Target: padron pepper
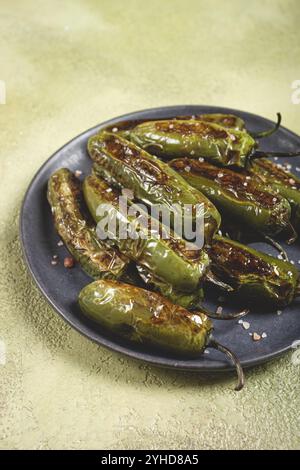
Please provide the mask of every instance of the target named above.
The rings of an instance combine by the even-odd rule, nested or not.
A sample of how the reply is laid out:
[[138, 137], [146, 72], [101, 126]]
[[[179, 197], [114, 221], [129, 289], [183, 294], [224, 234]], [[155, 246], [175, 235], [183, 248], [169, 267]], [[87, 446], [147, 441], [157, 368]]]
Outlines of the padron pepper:
[[[234, 128], [225, 127], [212, 121], [195, 119], [187, 120], [168, 119], [170, 120], [163, 120], [143, 122], [132, 129], [128, 133], [130, 140], [140, 147], [156, 155], [165, 159], [170, 159], [178, 157], [204, 158], [211, 163], [224, 167], [231, 166], [242, 168], [248, 167], [253, 158], [261, 158], [267, 154], [258, 150], [258, 144], [254, 137], [244, 130], [238, 130]], [[294, 156], [299, 155], [299, 152], [291, 153], [272, 152], [272, 156]], [[256, 137], [264, 137], [261, 132]], [[263, 133], [265, 134], [270, 134], [270, 130]]]
[[[143, 279], [147, 281], [147, 275], [150, 284], [156, 285], [164, 295], [168, 295], [178, 302], [182, 301], [186, 304], [194, 303], [202, 297], [201, 282], [209, 266], [209, 257], [203, 250], [187, 250], [184, 241], [173, 237], [165, 239], [160, 236], [162, 229], [160, 225], [157, 233], [154, 229], [148, 230], [150, 222], [148, 214], [144, 213], [144, 219], [138, 221], [132, 216], [128, 215], [120, 210], [120, 192], [110, 187], [104, 180], [93, 174], [85, 178], [83, 185], [84, 198], [92, 216], [97, 223], [106, 222], [109, 241], [123, 253], [139, 265]], [[121, 222], [128, 228], [128, 233], [121, 237], [120, 232]], [[140, 234], [136, 239], [130, 236], [131, 226]], [[98, 207], [101, 206], [107, 211], [100, 213]], [[109, 220], [111, 221], [113, 229], [109, 233]], [[141, 209], [136, 206], [137, 212], [142, 213]]]
[[[273, 134], [279, 129], [281, 121], [281, 114], [277, 112], [277, 122], [272, 128], [264, 131], [252, 132], [246, 129], [245, 121], [240, 117], [234, 114], [218, 113], [204, 113], [206, 114], [183, 115], [172, 118], [174, 120], [192, 120], [210, 122], [217, 124], [228, 129], [233, 129], [241, 131], [245, 130], [253, 137], [257, 139], [267, 137]], [[140, 119], [134, 120], [121, 121], [107, 127], [106, 130], [116, 132], [126, 138], [130, 138], [130, 130], [144, 122], [149, 122], [149, 119]], [[161, 118], [161, 120], [166, 120], [165, 118]]]
[[265, 184], [269, 185], [280, 195], [288, 200], [291, 206], [292, 211], [291, 220], [292, 224], [295, 228], [298, 234], [300, 233], [300, 179], [295, 175], [286, 169], [285, 169], [283, 165], [279, 165], [268, 159], [262, 159], [260, 160], [255, 160], [249, 170], [251, 175], [257, 178]]
[[[95, 163], [94, 168], [97, 174], [111, 183], [116, 184], [124, 188], [132, 190], [135, 198], [149, 206], [156, 204], [163, 205], [171, 214], [170, 222], [174, 224], [172, 213], [175, 204], [184, 209], [184, 205], [191, 205], [192, 209], [202, 207], [204, 219], [204, 240], [209, 242], [220, 226], [220, 216], [214, 205], [203, 195], [195, 189], [191, 188], [183, 178], [165, 163], [123, 138], [113, 133], [103, 132], [90, 138], [88, 144], [88, 152]], [[191, 215], [185, 214], [185, 220], [190, 217], [191, 221], [195, 221], [195, 211], [192, 210]]]
[[283, 232], [290, 233], [294, 242], [294, 232], [291, 227], [290, 222], [291, 207], [288, 201], [269, 186], [248, 175], [235, 172], [227, 168], [219, 168], [205, 161], [194, 160], [189, 158], [171, 160], [170, 166], [179, 173], [189, 184], [205, 194], [214, 204], [220, 212], [223, 220], [237, 221], [241, 227], [248, 227], [260, 234], [270, 236], [276, 235]]
[[78, 300], [83, 313], [106, 329], [122, 337], [139, 344], [143, 344], [164, 350], [181, 357], [198, 357], [208, 346], [225, 353], [235, 365], [238, 375], [238, 383], [235, 389], [240, 391], [244, 384], [244, 376], [240, 363], [233, 353], [215, 341], [212, 337], [213, 324], [201, 310], [191, 312], [179, 306], [173, 304], [159, 294], [115, 281], [108, 281], [100, 280], [87, 285], [81, 290]]
[[56, 171], [50, 178], [48, 182], [48, 191], [47, 196], [52, 212], [55, 226], [58, 233], [73, 257], [78, 261], [85, 272], [93, 278], [119, 278], [125, 271], [129, 263], [129, 259], [114, 248], [107, 246], [99, 240], [95, 232], [95, 228], [83, 215], [80, 208], [80, 182], [69, 169], [63, 168]]
[[[183, 120], [199, 120], [207, 122], [211, 122], [219, 125], [225, 128], [243, 131], [246, 131], [245, 121], [237, 115], [220, 113], [209, 113], [207, 114], [203, 114], [188, 116], [184, 116], [176, 117], [176, 119]], [[271, 129], [263, 131], [257, 132], [253, 132], [247, 131], [251, 136], [257, 139], [262, 138], [268, 137], [274, 133], [279, 129], [281, 122], [281, 114], [277, 112], [277, 121], [275, 125]]]
[[292, 264], [286, 261], [279, 259], [227, 238], [216, 235], [212, 244], [207, 250], [212, 263], [212, 269], [218, 277], [233, 287], [235, 295], [239, 296], [242, 300], [250, 304], [262, 304], [269, 307], [283, 307], [288, 305], [300, 294], [299, 283], [299, 273], [296, 267]]

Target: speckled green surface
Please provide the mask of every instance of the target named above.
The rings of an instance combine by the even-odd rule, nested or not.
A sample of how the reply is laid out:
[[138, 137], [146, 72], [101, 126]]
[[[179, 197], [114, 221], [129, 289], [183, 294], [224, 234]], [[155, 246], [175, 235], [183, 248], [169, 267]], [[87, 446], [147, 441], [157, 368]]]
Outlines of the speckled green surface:
[[290, 354], [275, 362], [247, 372], [247, 387], [239, 394], [232, 391], [233, 378], [214, 379], [156, 369], [127, 359], [93, 344], [66, 325], [46, 303], [29, 278], [22, 260], [18, 238], [18, 214], [23, 194], [34, 173], [50, 154], [78, 133], [108, 118], [138, 109], [171, 104], [208, 104], [235, 107], [273, 118], [276, 111], [282, 112], [287, 127], [300, 134], [300, 106], [291, 103], [291, 82], [300, 78], [300, 10], [298, 0], [223, 1], [177, 0], [73, 0], [2, 0], [0, 6], [0, 80], [6, 81], [7, 103], [0, 106], [1, 163], [0, 236], [0, 339], [6, 348], [6, 364], [0, 365], [0, 448], [31, 448], [42, 449], [75, 448], [227, 449], [300, 448], [299, 398], [300, 366], [293, 365]]

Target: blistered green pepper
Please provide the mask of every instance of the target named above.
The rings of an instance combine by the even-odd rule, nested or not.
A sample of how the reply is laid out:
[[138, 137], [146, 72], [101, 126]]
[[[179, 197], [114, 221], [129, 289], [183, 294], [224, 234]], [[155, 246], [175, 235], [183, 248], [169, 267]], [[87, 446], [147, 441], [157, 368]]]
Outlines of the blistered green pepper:
[[114, 248], [107, 246], [99, 240], [95, 232], [95, 226], [89, 223], [80, 210], [80, 181], [67, 169], [63, 168], [56, 171], [50, 178], [48, 184], [48, 200], [50, 204], [56, 229], [61, 238], [72, 255], [80, 264], [86, 273], [95, 278], [119, 278], [125, 271], [129, 263], [129, 259]]
[[92, 283], [83, 288], [79, 295], [79, 304], [84, 314], [102, 326], [115, 333], [138, 344], [144, 344], [150, 347], [158, 348], [182, 357], [198, 357], [206, 347], [212, 347], [225, 353], [235, 364], [238, 374], [238, 382], [236, 390], [240, 390], [244, 383], [243, 371], [237, 358], [227, 349], [217, 343], [211, 336], [213, 325], [202, 310], [190, 312], [181, 307], [175, 305], [156, 293], [118, 282], [101, 280]]
[[[185, 204], [189, 204], [194, 208], [202, 206], [204, 214], [204, 239], [209, 242], [220, 226], [220, 216], [217, 210], [211, 202], [197, 190], [190, 187], [184, 179], [165, 163], [141, 149], [134, 144], [115, 134], [101, 131], [101, 134], [91, 137], [88, 144], [88, 152], [95, 163], [94, 167], [96, 172], [110, 183], [114, 183], [131, 190], [136, 198], [149, 206], [156, 204], [164, 205], [170, 212], [171, 216], [175, 204], [183, 208]], [[186, 218], [191, 217], [191, 221], [195, 219], [193, 210], [190, 216], [186, 215]], [[171, 218], [171, 224], [175, 221]]]
[[279, 165], [267, 159], [262, 159], [260, 160], [255, 160], [249, 170], [251, 175], [255, 176], [264, 183], [269, 185], [283, 197], [287, 199], [291, 205], [292, 211], [291, 221], [297, 232], [300, 233], [300, 178], [290, 172], [281, 165]]
[[[149, 219], [148, 214], [144, 213], [146, 225], [143, 225], [143, 220], [136, 225], [136, 221], [134, 217], [121, 212], [119, 202], [120, 193], [109, 186], [105, 181], [94, 175], [91, 175], [85, 178], [83, 186], [84, 197], [90, 212], [94, 219], [98, 223], [106, 219], [108, 228], [108, 219], [117, 221], [112, 223], [113, 230], [109, 231], [110, 242], [150, 274], [150, 283], [155, 284], [157, 279], [157, 285], [164, 294], [170, 296], [182, 295], [186, 297], [184, 301], [201, 298], [201, 282], [209, 266], [209, 257], [203, 250], [190, 250], [186, 248], [183, 240], [171, 237], [166, 239], [160, 237], [161, 225], [156, 232], [156, 227], [148, 231]], [[123, 237], [120, 236], [120, 222], [125, 222], [128, 229], [128, 237], [124, 231]], [[138, 238], [129, 237], [129, 227], [133, 227], [140, 233]], [[105, 207], [105, 212], [99, 213], [99, 206]], [[143, 213], [138, 207], [137, 212]], [[192, 298], [187, 294], [193, 293]]]
[[299, 296], [299, 272], [293, 264], [271, 256], [232, 240], [225, 237], [216, 236], [211, 246], [207, 250], [212, 262], [212, 270], [214, 270], [215, 274], [234, 288], [235, 294], [245, 302], [273, 307], [283, 307], [291, 303], [295, 297]]
[[[253, 158], [261, 158], [267, 154], [258, 150], [258, 144], [254, 137], [259, 138], [264, 137], [277, 130], [279, 122], [272, 131], [261, 132], [254, 136], [243, 130], [225, 127], [212, 121], [200, 120], [195, 119], [189, 120], [167, 120], [142, 122], [128, 132], [130, 140], [142, 148], [162, 158], [169, 159], [178, 157], [203, 158], [212, 163], [223, 167], [232, 166], [243, 168], [248, 167]], [[272, 156], [294, 156], [299, 155], [299, 152], [291, 153], [272, 152]]]
[[222, 166], [228, 166], [232, 165], [245, 167], [249, 157], [257, 147], [256, 141], [247, 133], [243, 131], [223, 127], [216, 123], [198, 120], [166, 120], [164, 121], [155, 121], [145, 122], [140, 124], [130, 131], [130, 139], [138, 146], [156, 155], [167, 159], [186, 156], [187, 157], [197, 158], [201, 157]]
[[205, 194], [214, 204], [218, 209], [222, 215], [222, 219], [239, 222], [239, 225], [244, 228], [246, 226], [260, 234], [269, 235], [276, 235], [284, 231], [288, 232], [290, 228], [290, 218], [291, 210], [289, 202], [283, 197], [271, 188], [260, 182], [248, 175], [235, 172], [227, 168], [220, 168], [212, 165], [204, 161], [195, 160], [188, 158], [171, 160], [170, 166], [181, 174], [189, 184]]

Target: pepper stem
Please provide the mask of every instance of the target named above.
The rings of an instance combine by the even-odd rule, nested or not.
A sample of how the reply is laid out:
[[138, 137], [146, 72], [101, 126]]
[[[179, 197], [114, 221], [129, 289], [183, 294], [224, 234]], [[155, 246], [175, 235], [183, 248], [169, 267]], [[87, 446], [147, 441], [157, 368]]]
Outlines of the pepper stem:
[[273, 128], [269, 130], [256, 133], [250, 133], [250, 134], [253, 138], [258, 139], [270, 136], [271, 135], [276, 132], [279, 128], [281, 123], [281, 120], [282, 118], [280, 113], [277, 113], [277, 122]]
[[290, 261], [286, 252], [279, 243], [272, 238], [267, 235], [263, 234], [262, 235], [266, 242], [267, 242], [277, 250], [282, 256], [285, 261]]
[[293, 244], [298, 237], [298, 235], [295, 229], [291, 223], [289, 221], [288, 225], [289, 237], [287, 241], [285, 242], [289, 245]]
[[234, 290], [231, 286], [225, 283], [216, 277], [214, 273], [210, 270], [205, 274], [205, 280], [210, 283], [218, 287], [227, 292], [233, 292]]
[[250, 160], [258, 159], [262, 158], [273, 157], [295, 157], [300, 156], [300, 150], [299, 150], [295, 152], [275, 152], [269, 151], [271, 152], [265, 152], [257, 150], [250, 156]]
[[201, 311], [207, 316], [214, 319], [221, 320], [229, 320], [238, 319], [242, 317], [243, 317], [249, 313], [249, 309], [245, 309], [241, 311], [233, 313], [224, 314], [216, 312], [212, 312], [206, 309], [202, 306], [201, 307]]
[[237, 384], [235, 388], [235, 391], [239, 391], [244, 387], [245, 379], [244, 373], [240, 362], [236, 355], [230, 350], [216, 341], [215, 339], [211, 338], [207, 346], [208, 347], [215, 349], [223, 353], [231, 360], [235, 367], [237, 372], [238, 380]]

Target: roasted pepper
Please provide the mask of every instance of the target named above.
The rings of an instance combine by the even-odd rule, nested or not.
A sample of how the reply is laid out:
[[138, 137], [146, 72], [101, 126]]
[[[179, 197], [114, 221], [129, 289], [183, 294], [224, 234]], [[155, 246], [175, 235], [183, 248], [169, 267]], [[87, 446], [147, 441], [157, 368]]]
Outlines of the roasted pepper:
[[[174, 291], [178, 291], [185, 294], [194, 293], [197, 297], [201, 291], [201, 287], [200, 283], [208, 268], [209, 264], [209, 259], [206, 253], [202, 250], [192, 250], [186, 249], [185, 244], [182, 240], [175, 238], [164, 239], [160, 237], [160, 233], [154, 233], [154, 230], [148, 230], [149, 224], [148, 214], [144, 214], [146, 222], [146, 227], [141, 222], [137, 225], [133, 217], [123, 215], [119, 208], [119, 199], [120, 193], [107, 185], [105, 181], [94, 175], [91, 175], [85, 178], [83, 186], [84, 197], [90, 212], [94, 219], [98, 223], [106, 217], [116, 218], [116, 230], [110, 232], [110, 242], [131, 259], [151, 273], [151, 279], [154, 284], [156, 277], [162, 283], [166, 284], [164, 292], [167, 295], [167, 285], [170, 289], [170, 294]], [[120, 223], [125, 221], [128, 227], [134, 225], [140, 236], [135, 239], [129, 236], [120, 238], [119, 231]], [[99, 214], [98, 207], [103, 204], [110, 205], [107, 208], [107, 214]], [[139, 208], [137, 212], [141, 212]]]
[[[258, 146], [257, 142], [248, 132], [225, 127], [215, 123], [202, 120], [164, 120], [143, 122], [129, 131], [130, 140], [142, 148], [162, 158], [169, 159], [176, 157], [203, 158], [212, 163], [223, 167], [232, 166], [243, 168], [248, 167], [253, 158], [261, 158], [266, 155], [264, 152], [257, 150]], [[272, 156], [294, 156], [299, 155], [299, 152], [289, 154], [278, 152], [272, 152]], [[258, 133], [256, 137], [263, 137], [262, 133]], [[271, 131], [267, 131], [263, 133], [266, 135]]]
[[171, 160], [170, 166], [184, 177], [189, 184], [205, 194], [214, 204], [220, 212], [224, 220], [233, 220], [238, 221], [240, 226], [244, 228], [246, 226], [261, 234], [268, 235], [276, 235], [284, 231], [288, 231], [290, 227], [290, 218], [291, 210], [289, 202], [283, 197], [271, 188], [260, 182], [248, 175], [237, 173], [227, 168], [220, 168], [212, 165], [204, 161], [202, 162], [187, 158]]
[[[133, 191], [134, 197], [148, 205], [161, 204], [172, 212], [175, 203], [183, 208], [184, 204], [189, 204], [194, 208], [202, 206], [204, 214], [204, 233], [205, 241], [209, 242], [220, 226], [220, 215], [212, 203], [196, 189], [191, 188], [183, 178], [165, 163], [144, 151], [132, 143], [112, 133], [102, 132], [101, 134], [91, 137], [88, 144], [88, 151], [95, 164], [95, 172], [111, 183], [115, 183]], [[193, 221], [195, 216], [193, 210], [191, 216]], [[171, 223], [175, 221], [171, 217]]]
[[249, 170], [250, 174], [261, 180], [266, 184], [270, 185], [280, 195], [288, 200], [291, 206], [292, 212], [291, 221], [297, 232], [300, 233], [300, 178], [297, 177], [282, 166], [275, 163], [267, 159], [262, 159], [260, 160], [255, 160]]
[[270, 307], [283, 307], [291, 303], [295, 297], [299, 296], [299, 272], [293, 264], [258, 251], [253, 248], [224, 237], [216, 235], [211, 247], [206, 248], [212, 262], [212, 269], [218, 277], [232, 286], [236, 295], [240, 297], [244, 302], [263, 305]]
[[129, 259], [114, 248], [107, 246], [97, 238], [95, 231], [95, 226], [89, 223], [80, 210], [80, 184], [78, 179], [67, 169], [63, 168], [56, 171], [50, 178], [48, 184], [48, 199], [52, 212], [55, 226], [58, 233], [73, 257], [78, 261], [85, 272], [94, 278], [118, 278], [124, 273], [129, 263]]
[[212, 347], [225, 353], [233, 362], [236, 367], [238, 375], [238, 383], [235, 390], [239, 390], [243, 387], [244, 381], [243, 371], [240, 364], [236, 357], [228, 350], [216, 342], [211, 335], [213, 327], [212, 323], [202, 311], [190, 312], [181, 307], [175, 305], [156, 293], [114, 281], [104, 281], [100, 280], [92, 283], [83, 288], [79, 295], [79, 304], [84, 314], [105, 328], [133, 342], [159, 348], [176, 355], [188, 357], [197, 357], [208, 347]]
[[[241, 118], [235, 115], [231, 114], [215, 113], [210, 114], [203, 114], [190, 116], [186, 116], [175, 118], [181, 120], [200, 120], [213, 123], [218, 124], [228, 129], [240, 130], [241, 131], [246, 130], [245, 121]], [[279, 129], [281, 122], [281, 114], [277, 112], [277, 121], [275, 125], [271, 129], [254, 133], [254, 132], [247, 131], [251, 136], [257, 139], [261, 138], [268, 137], [274, 133]]]

